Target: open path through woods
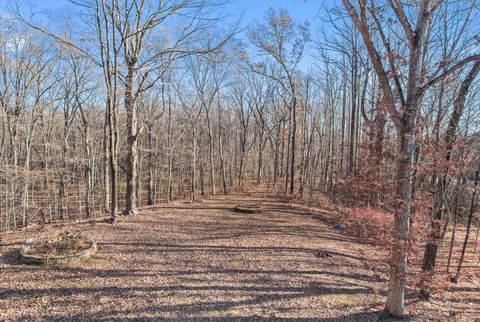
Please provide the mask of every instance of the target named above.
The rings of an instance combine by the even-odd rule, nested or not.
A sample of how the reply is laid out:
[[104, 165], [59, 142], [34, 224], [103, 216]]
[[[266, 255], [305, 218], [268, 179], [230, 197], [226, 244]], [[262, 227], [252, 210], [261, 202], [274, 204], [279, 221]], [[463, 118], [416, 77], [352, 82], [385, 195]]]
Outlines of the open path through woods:
[[[143, 209], [140, 215], [120, 218], [120, 222], [114, 226], [104, 222], [89, 222], [57, 228], [51, 227], [37, 233], [39, 238], [64, 231], [79, 232], [96, 240], [100, 251], [86, 262], [59, 268], [20, 265], [15, 258], [15, 251], [23, 243], [26, 233], [16, 233], [6, 236], [2, 242], [2, 252], [0, 288], [0, 320], [141, 320], [275, 320], [282, 319], [324, 321], [377, 321], [384, 306], [387, 277], [387, 267], [370, 259], [380, 251], [371, 246], [360, 242], [336, 230], [322, 220], [322, 213], [288, 205], [276, 199], [259, 194], [236, 194], [209, 199], [197, 204], [172, 203]], [[238, 203], [260, 203], [265, 210], [259, 214], [239, 214], [231, 210]], [[435, 306], [434, 302], [425, 304], [436, 314], [449, 314], [445, 307]], [[474, 307], [459, 309], [470, 314], [480, 314], [476, 302]]]

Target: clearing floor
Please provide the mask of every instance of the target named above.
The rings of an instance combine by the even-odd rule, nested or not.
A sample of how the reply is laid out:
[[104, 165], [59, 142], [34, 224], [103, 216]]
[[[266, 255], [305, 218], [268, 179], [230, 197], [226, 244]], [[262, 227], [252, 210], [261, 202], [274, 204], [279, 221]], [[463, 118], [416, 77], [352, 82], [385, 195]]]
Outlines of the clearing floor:
[[[193, 205], [179, 202], [144, 208], [138, 216], [120, 217], [119, 223], [112, 225], [106, 222], [89, 222], [10, 234], [4, 237], [0, 249], [0, 320], [22, 321], [39, 320], [111, 321], [134, 320], [181, 320], [216, 321], [227, 320], [378, 321], [385, 301], [388, 266], [372, 259], [383, 255], [382, 251], [336, 230], [322, 219], [322, 212], [286, 204], [280, 200], [261, 194], [234, 194], [209, 199]], [[63, 267], [41, 267], [20, 265], [15, 258], [19, 247], [34, 232], [37, 239], [64, 231], [79, 232], [97, 241], [99, 252], [88, 261]], [[442, 294], [428, 302], [419, 302], [412, 295], [409, 299], [409, 311], [415, 319], [475, 320], [480, 317], [479, 284], [469, 284], [447, 294]], [[260, 203], [264, 210], [261, 214], [245, 214], [233, 212], [234, 205]]]

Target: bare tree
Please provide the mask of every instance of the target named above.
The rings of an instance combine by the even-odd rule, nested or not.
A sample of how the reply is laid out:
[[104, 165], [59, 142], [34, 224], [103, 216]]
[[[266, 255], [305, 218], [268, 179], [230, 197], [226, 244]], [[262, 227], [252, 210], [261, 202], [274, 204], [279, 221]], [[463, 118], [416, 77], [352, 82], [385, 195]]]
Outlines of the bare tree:
[[[394, 238], [390, 263], [391, 268], [388, 297], [386, 307], [386, 312], [394, 316], [403, 317], [404, 311], [405, 276], [407, 271], [408, 237], [409, 239], [412, 189], [412, 165], [414, 153], [416, 121], [420, 105], [426, 89], [469, 62], [480, 59], [480, 56], [469, 56], [449, 65], [444, 72], [438, 73], [440, 68], [432, 68], [426, 58], [429, 48], [430, 29], [435, 11], [443, 1], [434, 2], [427, 0], [422, 0], [413, 7], [414, 11], [413, 17], [407, 15], [404, 4], [400, 1], [390, 1], [389, 5], [399, 26], [406, 43], [406, 68], [399, 67], [398, 54], [403, 52], [403, 48], [395, 48], [393, 43], [386, 34], [386, 28], [379, 13], [379, 8], [364, 0], [359, 0], [357, 8], [348, 0], [343, 2], [355, 26], [361, 34], [382, 90], [384, 104], [395, 126], [398, 137], [397, 196], [399, 205], [395, 213], [394, 230]], [[381, 57], [380, 50], [386, 51], [386, 61]], [[375, 41], [374, 34], [379, 38], [380, 42]], [[440, 67], [449, 62], [439, 62]], [[400, 77], [406, 77], [405, 82], [400, 81]]]
[[278, 13], [271, 9], [266, 14], [267, 25], [260, 24], [250, 29], [250, 39], [253, 44], [259, 51], [268, 55], [279, 65], [279, 70], [273, 69], [269, 71], [265, 69], [265, 65], [261, 64], [253, 66], [253, 70], [264, 75], [276, 80], [285, 92], [288, 107], [290, 112], [289, 119], [291, 125], [290, 146], [291, 155], [290, 158], [290, 186], [289, 190], [290, 194], [294, 194], [296, 158], [295, 154], [296, 148], [297, 115], [298, 95], [297, 91], [298, 87], [297, 72], [298, 65], [302, 58], [305, 45], [309, 39], [309, 27], [308, 22], [297, 26], [287, 11], [281, 9]]

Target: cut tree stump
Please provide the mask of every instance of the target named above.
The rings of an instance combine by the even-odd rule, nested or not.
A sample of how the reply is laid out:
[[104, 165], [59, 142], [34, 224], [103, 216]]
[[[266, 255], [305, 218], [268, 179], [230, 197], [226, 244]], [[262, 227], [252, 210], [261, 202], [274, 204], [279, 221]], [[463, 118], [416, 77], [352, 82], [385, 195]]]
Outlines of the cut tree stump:
[[240, 213], [249, 213], [247, 214], [261, 213], [262, 211], [262, 207], [259, 205], [237, 205], [236, 207], [235, 205], [234, 211]]

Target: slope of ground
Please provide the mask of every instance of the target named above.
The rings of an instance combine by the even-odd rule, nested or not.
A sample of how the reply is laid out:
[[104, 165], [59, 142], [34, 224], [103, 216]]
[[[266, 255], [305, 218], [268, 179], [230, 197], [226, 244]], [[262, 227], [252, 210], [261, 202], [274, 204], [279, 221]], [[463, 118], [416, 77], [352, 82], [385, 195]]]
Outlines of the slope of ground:
[[[317, 321], [377, 321], [383, 308], [387, 279], [387, 266], [371, 259], [383, 256], [379, 250], [339, 232], [321, 220], [322, 213], [291, 206], [260, 194], [250, 195], [237, 194], [210, 199], [195, 205], [176, 203], [143, 209], [139, 216], [123, 217], [117, 225], [93, 222], [35, 232], [37, 238], [67, 230], [74, 233], [79, 231], [98, 241], [99, 253], [86, 262], [61, 268], [21, 266], [15, 259], [16, 251], [31, 232], [10, 234], [2, 240], [0, 270], [0, 320], [109, 320], [226, 320], [230, 319], [257, 320], [299, 319]], [[479, 290], [478, 285], [457, 290], [453, 301], [439, 304], [415, 304], [416, 315], [446, 319], [453, 316], [458, 319], [471, 320], [480, 316], [479, 303], [473, 298], [464, 297]], [[239, 214], [230, 210], [238, 203], [260, 203], [266, 210], [260, 214]]]

